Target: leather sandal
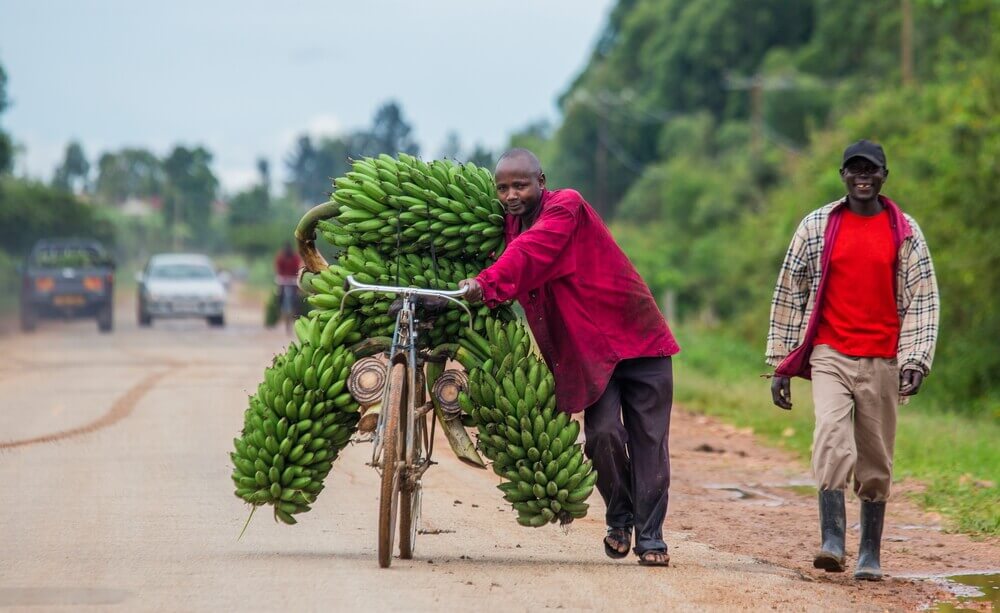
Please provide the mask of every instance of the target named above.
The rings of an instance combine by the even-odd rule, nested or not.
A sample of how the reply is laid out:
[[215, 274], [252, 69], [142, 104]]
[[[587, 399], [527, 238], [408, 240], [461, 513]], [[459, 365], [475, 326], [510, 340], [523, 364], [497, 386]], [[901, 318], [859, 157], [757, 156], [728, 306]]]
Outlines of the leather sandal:
[[640, 565], [649, 566], [669, 566], [670, 557], [666, 550], [648, 550], [640, 554], [638, 562]]
[[[617, 528], [609, 527], [606, 535], [603, 541], [605, 552], [608, 557], [614, 559], [622, 559], [628, 555], [631, 545], [631, 537], [632, 527]], [[613, 545], [624, 545], [624, 551], [620, 551]]]

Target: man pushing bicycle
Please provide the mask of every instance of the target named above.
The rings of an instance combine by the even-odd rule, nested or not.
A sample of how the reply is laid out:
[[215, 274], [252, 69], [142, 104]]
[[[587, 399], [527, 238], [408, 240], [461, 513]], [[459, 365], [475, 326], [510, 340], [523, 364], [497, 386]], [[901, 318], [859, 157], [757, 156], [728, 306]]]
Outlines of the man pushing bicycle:
[[584, 412], [585, 450], [598, 472], [597, 486], [607, 506], [604, 546], [607, 555], [618, 560], [628, 555], [636, 531], [634, 551], [643, 565], [667, 566], [670, 558], [661, 531], [667, 508], [670, 473], [668, 439], [673, 387], [671, 356], [680, 350], [649, 289], [594, 210], [574, 189], [549, 190], [537, 156], [525, 149], [511, 149], [500, 158], [495, 171], [496, 193], [506, 210], [505, 231], [506, 249], [497, 261], [475, 278], [460, 282], [470, 303], [484, 301], [491, 309], [514, 298], [523, 306], [529, 325], [545, 361], [555, 377], [558, 408], [567, 413]]

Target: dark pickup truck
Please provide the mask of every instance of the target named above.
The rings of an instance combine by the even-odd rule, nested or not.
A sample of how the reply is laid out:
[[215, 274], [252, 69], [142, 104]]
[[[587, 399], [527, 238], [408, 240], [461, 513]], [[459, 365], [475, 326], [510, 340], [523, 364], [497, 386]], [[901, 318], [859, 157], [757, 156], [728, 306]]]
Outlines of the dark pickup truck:
[[34, 330], [40, 318], [54, 318], [95, 317], [100, 332], [110, 332], [113, 327], [113, 309], [114, 263], [112, 258], [99, 242], [86, 239], [42, 239], [35, 244], [23, 267], [21, 299], [21, 327], [25, 332]]

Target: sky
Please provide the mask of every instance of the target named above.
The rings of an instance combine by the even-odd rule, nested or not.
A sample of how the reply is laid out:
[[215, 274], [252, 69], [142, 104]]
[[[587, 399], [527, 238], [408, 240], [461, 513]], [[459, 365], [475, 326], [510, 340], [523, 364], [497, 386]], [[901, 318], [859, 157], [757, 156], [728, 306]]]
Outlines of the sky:
[[504, 146], [511, 133], [538, 119], [558, 120], [557, 99], [584, 67], [615, 0], [401, 0], [264, 2], [259, 0], [179, 0], [155, 3], [145, 0], [0, 0], [0, 62], [7, 72], [10, 107], [0, 118], [0, 124], [24, 149], [14, 171], [49, 180], [70, 139], [80, 141], [93, 166], [100, 153], [128, 146], [146, 147], [163, 156], [174, 144], [205, 145], [214, 155], [214, 170], [229, 193], [255, 182], [257, 157], [267, 157], [278, 180], [284, 176], [284, 159], [299, 134], [332, 135], [369, 126], [376, 108], [389, 99], [399, 102], [425, 157], [437, 157], [450, 131], [456, 131], [467, 149], [478, 143], [495, 150]]

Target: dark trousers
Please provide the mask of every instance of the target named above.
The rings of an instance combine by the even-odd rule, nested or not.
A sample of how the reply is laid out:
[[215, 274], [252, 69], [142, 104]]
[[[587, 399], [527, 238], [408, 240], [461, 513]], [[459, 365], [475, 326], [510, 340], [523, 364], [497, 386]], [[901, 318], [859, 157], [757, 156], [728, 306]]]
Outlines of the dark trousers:
[[667, 550], [661, 534], [667, 509], [670, 474], [668, 439], [673, 391], [672, 362], [670, 357], [625, 359], [616, 367], [603, 394], [596, 403], [587, 408], [584, 413], [585, 451], [598, 473], [597, 487], [607, 505], [606, 522], [609, 527], [635, 527], [637, 555], [648, 550]]

